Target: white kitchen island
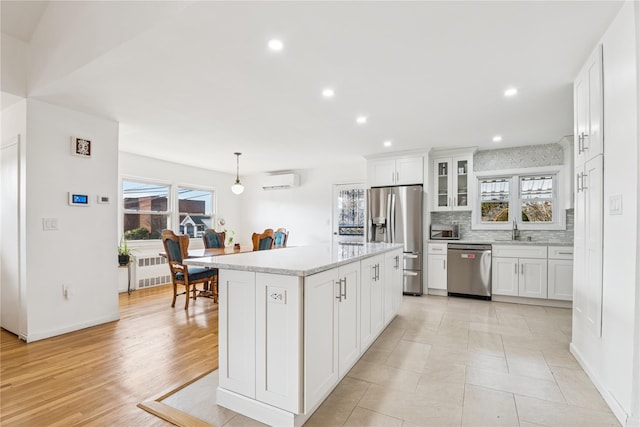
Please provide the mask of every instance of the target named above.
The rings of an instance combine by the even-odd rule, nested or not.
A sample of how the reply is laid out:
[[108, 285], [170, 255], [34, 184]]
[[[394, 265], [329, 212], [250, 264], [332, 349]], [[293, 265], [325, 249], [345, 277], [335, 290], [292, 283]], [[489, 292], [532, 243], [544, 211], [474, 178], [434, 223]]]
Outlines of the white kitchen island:
[[402, 245], [377, 243], [295, 247], [230, 255], [190, 259], [185, 262], [191, 265], [219, 268], [219, 382], [217, 401], [219, 405], [273, 426], [300, 426], [308, 419], [396, 314], [402, 299]]

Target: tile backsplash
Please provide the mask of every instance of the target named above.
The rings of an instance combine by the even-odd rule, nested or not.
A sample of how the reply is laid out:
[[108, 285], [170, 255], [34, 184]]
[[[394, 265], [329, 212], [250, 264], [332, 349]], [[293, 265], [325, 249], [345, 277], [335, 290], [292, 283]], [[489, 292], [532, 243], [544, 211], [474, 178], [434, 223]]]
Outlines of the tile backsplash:
[[[471, 227], [472, 220], [470, 211], [458, 211], [454, 212], [431, 212], [431, 223], [440, 224], [449, 224], [458, 223], [462, 240], [486, 241], [510, 239], [511, 235], [511, 230], [472, 230]], [[549, 241], [566, 243], [573, 246], [574, 224], [574, 210], [569, 208], [566, 212], [566, 230], [521, 230], [520, 235], [520, 240], [526, 240], [530, 235], [533, 241]]]

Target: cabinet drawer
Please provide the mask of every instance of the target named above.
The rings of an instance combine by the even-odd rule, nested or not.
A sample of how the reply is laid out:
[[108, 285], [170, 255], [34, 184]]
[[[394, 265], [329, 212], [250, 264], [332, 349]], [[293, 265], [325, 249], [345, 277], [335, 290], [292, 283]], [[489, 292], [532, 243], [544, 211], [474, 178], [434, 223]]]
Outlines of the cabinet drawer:
[[547, 246], [529, 245], [492, 245], [492, 257], [530, 258], [547, 258]]
[[429, 243], [428, 246], [428, 254], [447, 254], [448, 243]]
[[548, 259], [573, 259], [573, 247], [569, 246], [548, 246]]

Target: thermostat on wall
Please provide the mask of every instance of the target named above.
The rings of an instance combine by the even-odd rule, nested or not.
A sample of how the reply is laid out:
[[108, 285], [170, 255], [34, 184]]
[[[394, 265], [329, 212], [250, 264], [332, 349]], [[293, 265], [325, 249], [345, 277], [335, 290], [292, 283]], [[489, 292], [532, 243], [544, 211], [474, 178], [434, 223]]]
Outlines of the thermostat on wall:
[[88, 206], [89, 204], [89, 196], [85, 194], [79, 194], [70, 192], [68, 193], [69, 199], [69, 205], [78, 206]]

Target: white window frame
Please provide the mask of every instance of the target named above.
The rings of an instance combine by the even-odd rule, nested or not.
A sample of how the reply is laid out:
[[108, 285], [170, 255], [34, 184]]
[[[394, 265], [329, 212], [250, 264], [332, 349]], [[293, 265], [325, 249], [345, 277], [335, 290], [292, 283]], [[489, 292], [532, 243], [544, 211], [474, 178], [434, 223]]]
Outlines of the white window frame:
[[[566, 218], [564, 198], [563, 183], [564, 174], [563, 165], [556, 166], [494, 171], [483, 171], [475, 172], [475, 182], [477, 198], [474, 202], [472, 210], [472, 230], [512, 230], [514, 218], [519, 229], [524, 230], [566, 230]], [[545, 223], [536, 223], [522, 222], [520, 213], [522, 202], [520, 195], [520, 177], [548, 175], [553, 177], [553, 221]], [[481, 202], [480, 181], [491, 178], [510, 178], [509, 217], [508, 222], [494, 223], [481, 221]]]

